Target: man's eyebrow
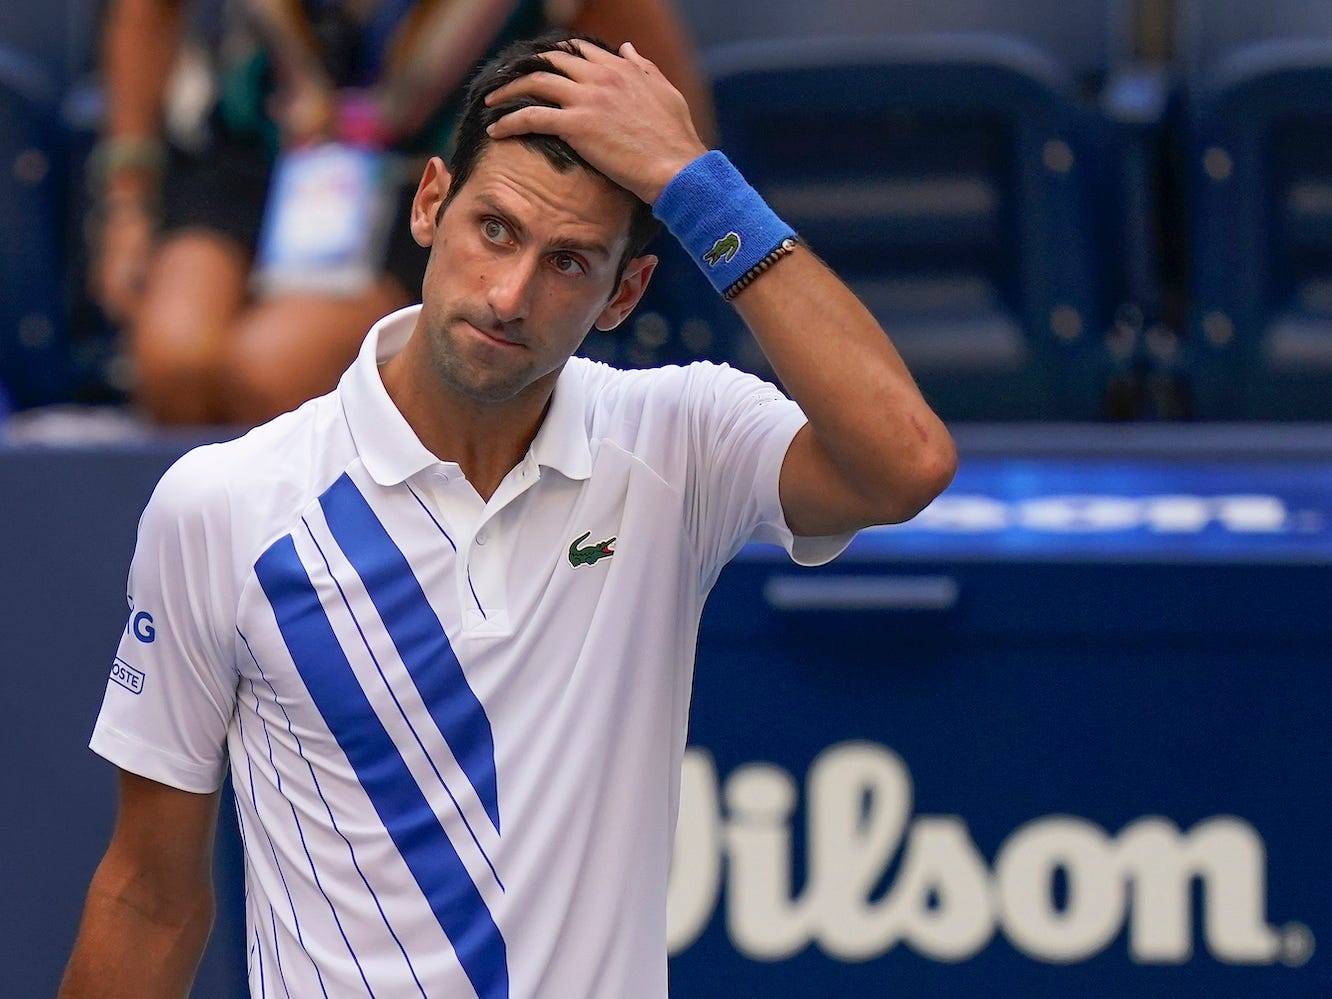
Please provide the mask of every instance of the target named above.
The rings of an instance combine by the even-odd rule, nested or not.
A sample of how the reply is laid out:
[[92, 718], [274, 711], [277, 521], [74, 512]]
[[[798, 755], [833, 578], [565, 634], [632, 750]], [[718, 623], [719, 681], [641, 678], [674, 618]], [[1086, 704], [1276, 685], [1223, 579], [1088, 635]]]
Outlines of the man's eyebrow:
[[609, 250], [599, 242], [581, 240], [573, 238], [566, 238], [557, 241], [556, 248], [563, 250], [576, 250], [600, 255], [604, 257], [609, 257]]
[[[574, 237], [557, 239], [551, 248], [562, 250], [575, 250], [600, 255], [607, 258], [611, 255], [609, 249], [599, 242], [579, 239]], [[476, 202], [493, 212], [514, 229], [520, 235], [526, 235], [526, 229], [504, 209], [488, 196], [483, 194], [477, 196]]]

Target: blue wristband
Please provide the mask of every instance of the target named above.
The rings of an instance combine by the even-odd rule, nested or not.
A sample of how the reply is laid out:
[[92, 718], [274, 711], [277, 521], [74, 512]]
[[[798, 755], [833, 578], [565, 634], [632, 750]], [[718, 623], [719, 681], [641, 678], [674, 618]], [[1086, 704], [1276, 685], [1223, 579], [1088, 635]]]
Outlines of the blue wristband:
[[718, 292], [724, 292], [788, 238], [794, 236], [794, 230], [777, 216], [721, 151], [711, 150], [688, 164], [663, 189], [653, 206], [653, 213], [679, 240]]

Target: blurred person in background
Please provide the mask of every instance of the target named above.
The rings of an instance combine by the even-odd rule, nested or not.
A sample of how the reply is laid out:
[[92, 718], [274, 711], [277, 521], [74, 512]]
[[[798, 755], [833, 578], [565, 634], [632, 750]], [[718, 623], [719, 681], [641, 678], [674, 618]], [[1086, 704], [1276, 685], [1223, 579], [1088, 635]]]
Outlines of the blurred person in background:
[[[92, 291], [109, 318], [124, 329], [124, 349], [134, 364], [133, 399], [147, 418], [159, 423], [260, 423], [334, 387], [374, 320], [419, 298], [428, 252], [414, 243], [407, 223], [411, 199], [425, 161], [447, 148], [459, 113], [466, 71], [513, 39], [554, 26], [635, 43], [684, 94], [706, 142], [714, 133], [709, 98], [670, 0], [198, 0], [110, 0], [102, 45], [107, 118], [91, 171], [98, 197], [93, 223]], [[381, 182], [382, 238], [354, 251], [363, 280], [332, 271], [332, 282], [298, 279], [256, 281], [256, 256], [267, 242], [276, 164], [285, 152], [324, 148], [331, 142], [399, 154]], [[343, 228], [352, 238], [373, 227], [372, 212], [326, 216], [358, 200], [337, 187], [348, 179], [337, 173], [314, 202], [295, 207], [295, 242], [318, 248], [325, 230]]]

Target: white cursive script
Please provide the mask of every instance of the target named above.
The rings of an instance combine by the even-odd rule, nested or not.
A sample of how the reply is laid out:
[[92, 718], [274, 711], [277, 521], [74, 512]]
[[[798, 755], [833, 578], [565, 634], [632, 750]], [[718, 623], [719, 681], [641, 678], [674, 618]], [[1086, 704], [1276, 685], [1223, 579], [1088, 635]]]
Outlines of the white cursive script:
[[[1203, 941], [1212, 957], [1231, 963], [1266, 964], [1285, 958], [1282, 932], [1266, 923], [1266, 860], [1264, 843], [1253, 827], [1235, 816], [1215, 816], [1198, 823], [1186, 834], [1165, 817], [1141, 817], [1113, 836], [1092, 821], [1063, 814], [1039, 818], [1019, 827], [999, 846], [992, 868], [978, 850], [962, 817], [912, 816], [912, 777], [900, 756], [875, 743], [851, 742], [829, 747], [814, 760], [807, 777], [807, 875], [798, 895], [792, 883], [793, 841], [791, 819], [797, 805], [798, 786], [787, 770], [765, 763], [750, 763], [731, 772], [722, 789], [711, 756], [696, 748], [685, 754], [669, 899], [669, 943], [672, 954], [686, 949], [705, 928], [724, 893], [725, 925], [736, 950], [759, 961], [787, 958], [813, 943], [835, 959], [869, 960], [902, 943], [932, 960], [961, 961], [978, 954], [998, 931], [1027, 956], [1050, 963], [1081, 962], [1106, 949], [1126, 925], [1130, 957], [1137, 962], [1182, 963], [1192, 956], [1191, 883], [1198, 878], [1203, 888]], [[870, 901], [875, 887], [900, 849], [902, 857], [896, 878], [881, 899]], [[1057, 906], [1052, 889], [1057, 871], [1066, 877], [1066, 899]]]

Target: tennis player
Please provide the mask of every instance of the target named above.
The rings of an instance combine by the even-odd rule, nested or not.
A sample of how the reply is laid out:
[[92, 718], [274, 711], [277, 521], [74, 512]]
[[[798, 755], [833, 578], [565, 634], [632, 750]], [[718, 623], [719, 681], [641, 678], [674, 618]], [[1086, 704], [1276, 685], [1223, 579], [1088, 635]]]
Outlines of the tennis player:
[[[877, 322], [719, 153], [701, 146], [682, 95], [635, 49], [567, 35], [514, 44], [473, 80], [451, 167], [431, 159], [412, 205], [411, 230], [430, 253], [421, 303], [380, 320], [336, 389], [230, 442], [192, 449], [164, 474], [143, 514], [129, 577], [130, 613], [90, 746], [121, 769], [121, 801], [112, 842], [93, 878], [61, 997], [185, 996], [212, 923], [211, 852], [220, 788], [229, 765], [244, 848], [249, 990], [257, 997], [659, 999], [667, 994], [666, 893], [699, 614], [719, 571], [748, 539], [775, 541], [800, 565], [829, 562], [863, 526], [908, 520], [946, 486], [955, 471], [954, 446]], [[663, 221], [746, 321], [794, 400], [755, 376], [710, 362], [627, 372], [571, 355], [591, 329], [614, 330], [639, 302], [657, 261], [642, 250]]]

